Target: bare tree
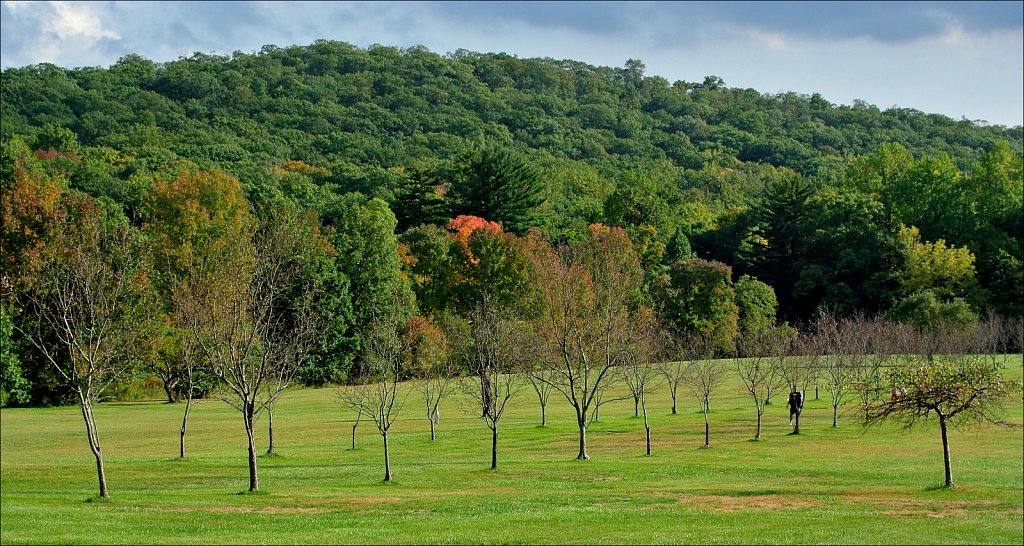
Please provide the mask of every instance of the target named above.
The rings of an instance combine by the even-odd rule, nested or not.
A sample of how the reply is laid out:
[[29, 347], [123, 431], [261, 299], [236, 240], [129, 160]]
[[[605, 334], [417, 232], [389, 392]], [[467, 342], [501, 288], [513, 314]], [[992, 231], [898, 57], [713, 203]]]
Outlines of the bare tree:
[[393, 478], [390, 462], [389, 431], [408, 398], [409, 392], [400, 395], [401, 380], [408, 366], [406, 359], [409, 354], [410, 337], [407, 333], [407, 319], [403, 319], [396, 310], [386, 310], [378, 313], [364, 329], [362, 336], [363, 341], [362, 366], [365, 376], [357, 380], [357, 384], [350, 388], [350, 394], [344, 399], [357, 412], [357, 416], [367, 416], [373, 421], [383, 441], [385, 473], [384, 482], [391, 482]]
[[757, 416], [757, 422], [754, 440], [760, 440], [762, 417], [773, 393], [784, 386], [786, 381], [781, 368], [771, 356], [777, 348], [776, 338], [780, 336], [776, 327], [768, 330], [760, 330], [745, 332], [738, 341], [739, 354], [749, 355], [745, 358], [735, 357], [734, 364], [738, 375], [755, 405]]
[[472, 365], [477, 377], [464, 383], [465, 390], [479, 403], [483, 411], [482, 418], [492, 433], [491, 470], [497, 470], [497, 452], [499, 433], [499, 423], [509, 402], [524, 385], [517, 377], [524, 364], [523, 353], [519, 351], [522, 329], [508, 310], [496, 308], [486, 297], [477, 305], [472, 318], [472, 338], [473, 350]]
[[258, 230], [251, 241], [242, 240], [215, 255], [204, 256], [194, 262], [187, 277], [174, 288], [174, 304], [214, 373], [231, 394], [224, 400], [241, 412], [248, 441], [249, 463], [249, 491], [258, 491], [259, 485], [256, 454], [255, 421], [260, 413], [272, 405], [273, 398], [282, 392], [311, 349], [318, 323], [312, 295], [316, 289], [312, 284], [301, 282], [294, 252], [313, 236], [296, 215], [280, 211]]
[[320, 325], [313, 300], [313, 290], [309, 289], [301, 296], [304, 300], [292, 303], [297, 311], [288, 325], [274, 335], [271, 343], [265, 343], [265, 349], [274, 363], [269, 369], [268, 377], [264, 384], [263, 406], [266, 411], [268, 419], [268, 444], [267, 455], [275, 455], [273, 418], [276, 405], [283, 394], [294, 386], [296, 376], [307, 355], [313, 352], [316, 332]]
[[814, 335], [817, 345], [818, 362], [826, 381], [826, 387], [830, 394], [833, 411], [833, 428], [838, 428], [838, 409], [848, 394], [852, 380], [852, 371], [855, 367], [850, 361], [855, 357], [847, 346], [847, 340], [844, 336], [842, 323], [833, 315], [827, 311], [821, 311], [814, 321], [813, 326], [815, 331]]
[[120, 381], [137, 363], [140, 352], [149, 342], [151, 334], [150, 319], [156, 309], [141, 260], [138, 241], [127, 222], [114, 218], [89, 198], [64, 194], [61, 198], [54, 226], [50, 229], [47, 240], [32, 251], [20, 296], [25, 307], [32, 310], [38, 319], [27, 331], [19, 328], [75, 393], [80, 404], [90, 449], [96, 461], [100, 497], [109, 497], [100, 438], [93, 409], [110, 386]]
[[[179, 386], [185, 374], [181, 367], [184, 363], [178, 354], [175, 354], [178, 347], [161, 347], [158, 357], [151, 364], [150, 369], [160, 378], [169, 404], [177, 403], [180, 399]], [[176, 340], [172, 338], [164, 340], [164, 345], [169, 344], [173, 344]]]
[[998, 361], [998, 353], [1005, 330], [1002, 317], [997, 314], [992, 310], [988, 310], [975, 325], [971, 331], [971, 335], [968, 341], [968, 352], [994, 361]]
[[[336, 391], [336, 394], [343, 405], [353, 410], [356, 415], [351, 430], [351, 450], [357, 449], [357, 428], [362, 418], [364, 409], [367, 405], [364, 399], [368, 392], [368, 387], [365, 382], [369, 378], [364, 374], [355, 379], [351, 385], [339, 387]], [[364, 381], [364, 383], [358, 383], [355, 381]]]
[[970, 358], [957, 362], [942, 359], [916, 362], [909, 365], [891, 369], [887, 375], [888, 385], [897, 390], [898, 394], [872, 405], [864, 423], [869, 426], [891, 419], [900, 423], [909, 430], [934, 416], [938, 418], [943, 448], [944, 470], [944, 484], [948, 489], [954, 486], [951, 470], [948, 428], [985, 421], [1014, 427], [998, 417], [997, 413], [1003, 403], [1020, 392], [1020, 383], [1003, 379], [998, 365], [979, 359]]
[[727, 368], [724, 361], [713, 358], [715, 350], [710, 335], [705, 334], [697, 338], [700, 356], [691, 362], [684, 379], [686, 384], [697, 398], [705, 421], [705, 448], [710, 448], [710, 427], [709, 423], [710, 403], [712, 393], [723, 383], [726, 376]]
[[891, 343], [887, 340], [888, 330], [886, 322], [880, 317], [869, 318], [859, 315], [843, 322], [843, 334], [848, 351], [854, 356], [851, 380], [851, 387], [859, 395], [862, 408], [866, 413], [875, 396], [880, 392], [880, 387], [883, 377], [883, 371], [891, 357]]
[[1003, 337], [1005, 341], [1001, 351], [1004, 356], [1003, 366], [1006, 365], [1008, 354], [1012, 351], [1024, 352], [1024, 318], [1018, 317], [1015, 319], [1005, 321], [1006, 332]]
[[196, 380], [201, 366], [199, 349], [190, 332], [176, 331], [166, 335], [158, 352], [158, 359], [160, 363], [156, 368], [162, 370], [161, 377], [170, 402], [177, 402], [182, 394], [185, 402], [179, 434], [179, 459], [185, 459], [185, 442], [190, 411], [196, 394]]
[[660, 334], [654, 331], [653, 318], [649, 321], [643, 321], [629, 325], [637, 331], [631, 336], [633, 339], [624, 352], [621, 376], [629, 391], [634, 403], [634, 417], [639, 417], [644, 396], [650, 393], [651, 388], [656, 388], [661, 385], [655, 385], [655, 381], [660, 374], [658, 369], [651, 363], [655, 355], [661, 353], [656, 346]]
[[685, 349], [681, 347], [674, 347], [668, 352], [669, 356], [658, 363], [657, 367], [662, 376], [669, 391], [672, 403], [672, 407], [671, 411], [673, 415], [677, 414], [678, 400], [678, 387], [683, 381], [686, 370], [689, 364], [689, 359], [682, 358], [685, 353]]
[[630, 342], [631, 329], [627, 327], [634, 313], [634, 292], [642, 280], [642, 271], [627, 239], [623, 233], [626, 243], [619, 248], [628, 248], [623, 257], [607, 255], [618, 243], [604, 244], [600, 242], [562, 249], [539, 257], [537, 264], [544, 302], [537, 329], [549, 354], [550, 385], [565, 397], [575, 411], [579, 435], [578, 460], [589, 460], [586, 441], [586, 430], [596, 417], [599, 405], [622, 398], [609, 398], [602, 396], [616, 378], [616, 371]]
[[453, 355], [449, 352], [448, 342], [442, 330], [421, 317], [412, 317], [409, 334], [412, 338], [410, 344], [412, 364], [419, 378], [419, 386], [425, 406], [425, 414], [430, 426], [431, 442], [435, 441], [436, 437], [435, 429], [440, 419], [439, 407], [442, 400], [454, 391], [456, 385], [454, 379], [456, 374]]
[[659, 369], [652, 363], [653, 358], [663, 353], [659, 349], [659, 344], [662, 334], [652, 316], [643, 318], [631, 326], [637, 330], [634, 340], [626, 350], [623, 357], [622, 373], [624, 381], [628, 386], [635, 403], [634, 418], [640, 414], [638, 410], [642, 410], [645, 431], [646, 447], [646, 455], [651, 456], [651, 434], [646, 405], [646, 396], [659, 387], [657, 381], [660, 377]]
[[552, 370], [541, 361], [535, 361], [525, 372], [526, 376], [534, 390], [537, 396], [541, 410], [541, 426], [545, 427], [547, 423], [546, 414], [546, 410], [554, 378]]

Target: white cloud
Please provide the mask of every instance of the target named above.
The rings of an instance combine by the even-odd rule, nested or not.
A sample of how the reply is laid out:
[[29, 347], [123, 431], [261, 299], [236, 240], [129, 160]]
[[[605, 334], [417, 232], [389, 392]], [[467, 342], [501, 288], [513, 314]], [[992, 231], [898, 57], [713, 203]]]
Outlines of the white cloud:
[[765, 45], [773, 51], [784, 52], [797, 52], [800, 50], [794, 47], [781, 33], [773, 32], [766, 32], [758, 30], [751, 30], [748, 34], [751, 38]]
[[33, 29], [32, 33], [24, 33], [25, 38], [18, 44], [14, 56], [24, 63], [35, 63], [50, 62], [63, 65], [76, 63], [85, 64], [95, 64], [95, 60], [102, 55], [108, 42], [121, 40], [120, 33], [106, 27], [97, 12], [105, 12], [105, 5], [97, 3], [67, 2], [56, 1], [44, 2], [6, 1], [2, 3], [20, 27]]
[[102, 39], [120, 39], [120, 35], [116, 32], [104, 29], [98, 16], [93, 13], [89, 4], [55, 1], [48, 2], [54, 13], [55, 17], [47, 21], [43, 31], [49, 32], [62, 41], [79, 40], [89, 43], [98, 41]]

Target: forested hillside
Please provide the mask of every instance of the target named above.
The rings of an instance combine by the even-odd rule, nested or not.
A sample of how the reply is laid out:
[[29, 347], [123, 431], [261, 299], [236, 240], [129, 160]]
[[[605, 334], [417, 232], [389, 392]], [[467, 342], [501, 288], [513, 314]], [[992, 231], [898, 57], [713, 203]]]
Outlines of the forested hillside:
[[[82, 192], [135, 231], [149, 256], [153, 290], [165, 311], [174, 304], [170, 286], [211, 237], [252, 237], [257, 225], [291, 210], [316, 212], [304, 230], [312, 241], [299, 257], [303, 276], [320, 286], [331, 322], [301, 375], [306, 384], [343, 380], [361, 343], [360, 328], [374, 320], [381, 302], [439, 325], [469, 316], [481, 300], [517, 300], [529, 292], [539, 247], [593, 244], [623, 233], [643, 270], [642, 299], [676, 330], [716, 335], [727, 353], [760, 308], [769, 308], [768, 322], [806, 323], [821, 308], [843, 315], [861, 312], [928, 327], [943, 321], [970, 323], [989, 312], [1013, 319], [1024, 315], [1022, 176], [1022, 127], [984, 126], [905, 108], [884, 110], [868, 104], [833, 105], [824, 97], [731, 88], [715, 75], [698, 82], [668, 82], [632, 59], [622, 68], [595, 67], [578, 62], [468, 52], [440, 55], [421, 48], [359, 47], [320, 40], [307, 47], [265, 47], [258, 54], [200, 55], [164, 63], [129, 55], [109, 68], [66, 69], [42, 64], [2, 72], [3, 292], [3, 392], [25, 391], [18, 403], [58, 402], [56, 379], [22, 333], [32, 323], [18, 292], [34, 281], [33, 260], [57, 221], [79, 209], [62, 196]], [[241, 217], [225, 219], [225, 205]]]

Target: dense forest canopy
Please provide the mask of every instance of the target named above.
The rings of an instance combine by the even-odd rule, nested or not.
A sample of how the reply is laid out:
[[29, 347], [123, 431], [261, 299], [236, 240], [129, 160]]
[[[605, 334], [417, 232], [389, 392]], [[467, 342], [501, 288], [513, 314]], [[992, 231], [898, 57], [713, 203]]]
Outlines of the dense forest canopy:
[[725, 351], [748, 318], [736, 306], [733, 282], [759, 282], [774, 291], [777, 319], [799, 325], [823, 307], [840, 314], [877, 313], [922, 325], [942, 320], [970, 321], [989, 311], [1014, 319], [1024, 315], [1022, 176], [1023, 127], [987, 126], [904, 108], [882, 110], [869, 104], [833, 105], [825, 97], [730, 88], [718, 76], [691, 83], [646, 75], [642, 61], [629, 60], [623, 68], [596, 67], [579, 62], [464, 51], [441, 55], [420, 47], [359, 46], [322, 40], [307, 46], [265, 46], [258, 54], [202, 55], [161, 63], [131, 54], [110, 67], [68, 69], [46, 64], [4, 70], [0, 80], [4, 239], [4, 314], [0, 333], [16, 347], [3, 355], [5, 392], [23, 376], [34, 385], [33, 402], [51, 401], [52, 383], [14, 327], [28, 318], [17, 305], [15, 282], [35, 241], [44, 239], [46, 212], [54, 207], [54, 192], [81, 192], [116, 210], [145, 235], [162, 212], [153, 199], [172, 184], [201, 189], [204, 180], [240, 180], [241, 195], [225, 197], [263, 219], [286, 207], [315, 210], [330, 248], [308, 272], [327, 292], [334, 324], [302, 373], [309, 384], [342, 379], [359, 344], [359, 327], [383, 305], [438, 320], [470, 312], [483, 287], [504, 286], [519, 292], [529, 283], [520, 254], [524, 245], [566, 245], [592, 239], [595, 224], [623, 229], [643, 266], [646, 297], [686, 292], [681, 282], [704, 286], [730, 301], [700, 302], [701, 293], [673, 302], [678, 322], [715, 330]]

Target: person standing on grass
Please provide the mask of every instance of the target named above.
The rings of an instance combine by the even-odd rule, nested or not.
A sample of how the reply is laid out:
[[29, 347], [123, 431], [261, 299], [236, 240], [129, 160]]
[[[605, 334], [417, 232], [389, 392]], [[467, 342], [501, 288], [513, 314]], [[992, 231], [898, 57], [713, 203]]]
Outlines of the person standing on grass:
[[797, 390], [797, 385], [793, 384], [788, 400], [790, 411], [790, 416], [789, 421], [791, 425], [793, 422], [794, 416], [798, 416], [802, 409], [804, 401], [803, 393]]

